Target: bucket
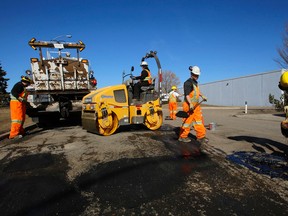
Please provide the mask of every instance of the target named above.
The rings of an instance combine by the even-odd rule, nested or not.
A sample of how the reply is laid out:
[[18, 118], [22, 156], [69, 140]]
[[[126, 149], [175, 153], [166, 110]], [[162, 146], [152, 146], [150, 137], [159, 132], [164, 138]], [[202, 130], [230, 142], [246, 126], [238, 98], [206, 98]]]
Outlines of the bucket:
[[216, 124], [214, 122], [210, 122], [212, 123], [209, 123], [209, 130], [214, 131], [216, 127]]

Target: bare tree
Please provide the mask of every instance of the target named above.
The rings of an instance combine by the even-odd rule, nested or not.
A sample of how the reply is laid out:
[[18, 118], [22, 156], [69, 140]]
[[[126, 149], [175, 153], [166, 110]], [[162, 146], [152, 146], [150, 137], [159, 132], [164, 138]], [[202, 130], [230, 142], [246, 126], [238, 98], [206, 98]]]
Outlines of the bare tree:
[[164, 93], [168, 93], [171, 89], [171, 87], [175, 85], [176, 86], [180, 85], [180, 83], [181, 83], [179, 78], [178, 78], [174, 72], [170, 71], [164, 71], [162, 74], [162, 92]]
[[287, 23], [284, 34], [283, 35], [283, 46], [282, 48], [278, 48], [277, 50], [281, 58], [276, 60], [276, 62], [277, 62], [282, 66], [280, 67], [287, 68], [288, 68], [288, 25]]

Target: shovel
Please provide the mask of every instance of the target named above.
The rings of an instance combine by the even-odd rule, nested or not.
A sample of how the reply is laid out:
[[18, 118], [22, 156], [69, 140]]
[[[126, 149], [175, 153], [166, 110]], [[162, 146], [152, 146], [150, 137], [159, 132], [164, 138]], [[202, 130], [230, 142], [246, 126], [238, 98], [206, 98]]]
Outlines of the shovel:
[[[183, 118], [188, 118], [190, 114], [191, 114], [195, 111], [192, 110], [191, 112], [191, 110], [187, 112], [183, 111], [179, 111], [176, 113], [176, 117]], [[201, 100], [200, 102], [195, 105], [194, 109], [199, 106], [203, 101], [204, 103], [204, 100]]]

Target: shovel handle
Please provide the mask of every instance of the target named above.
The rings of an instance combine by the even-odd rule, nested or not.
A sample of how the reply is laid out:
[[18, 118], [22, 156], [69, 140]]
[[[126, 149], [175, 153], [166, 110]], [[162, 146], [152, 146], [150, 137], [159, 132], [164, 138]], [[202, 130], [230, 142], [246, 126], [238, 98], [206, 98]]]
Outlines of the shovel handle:
[[[194, 111], [195, 110], [191, 110], [187, 112], [183, 111], [178, 111], [176, 115], [177, 117], [184, 118], [188, 118], [190, 114], [191, 115]], [[199, 106], [203, 101], [204, 103], [204, 100], [201, 100], [200, 102], [195, 105], [194, 109]]]
[[202, 102], [204, 102], [203, 98], [200, 102], [195, 105], [194, 109], [199, 106]]

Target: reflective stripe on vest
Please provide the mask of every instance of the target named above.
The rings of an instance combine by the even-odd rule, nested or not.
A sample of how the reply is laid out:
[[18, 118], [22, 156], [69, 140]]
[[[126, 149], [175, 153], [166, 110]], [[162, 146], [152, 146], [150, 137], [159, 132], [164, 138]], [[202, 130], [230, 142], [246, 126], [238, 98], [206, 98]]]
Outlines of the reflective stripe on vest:
[[169, 102], [177, 102], [176, 98], [172, 92], [170, 95], [169, 93]]
[[152, 79], [150, 71], [148, 69], [144, 69], [147, 71], [148, 75], [149, 76], [145, 77], [144, 81], [148, 81], [149, 84], [152, 84]]
[[193, 89], [190, 93], [189, 95], [191, 103], [195, 106], [199, 101], [199, 97], [200, 93], [199, 87], [193, 84]]

